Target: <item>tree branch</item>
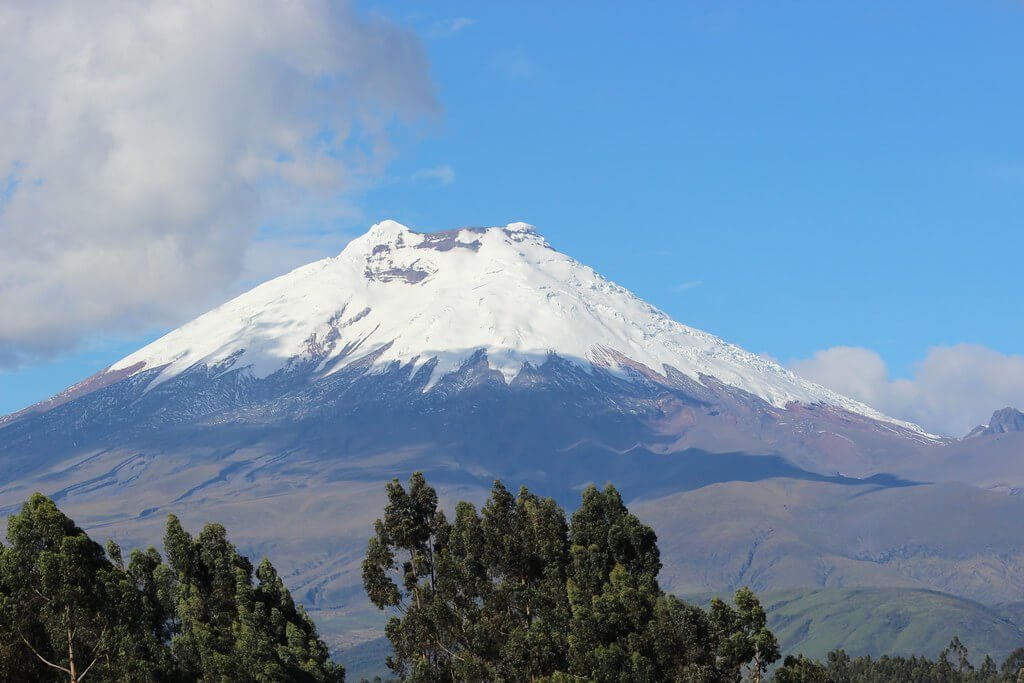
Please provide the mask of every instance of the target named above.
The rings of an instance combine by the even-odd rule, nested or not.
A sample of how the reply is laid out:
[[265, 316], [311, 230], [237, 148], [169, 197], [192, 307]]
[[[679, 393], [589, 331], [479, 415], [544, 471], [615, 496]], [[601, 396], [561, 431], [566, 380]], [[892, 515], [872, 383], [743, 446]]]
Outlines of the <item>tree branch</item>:
[[439, 649], [446, 653], [451, 657], [461, 662], [465, 662], [465, 659], [446, 647], [441, 643], [439, 639], [435, 639], [435, 643]]
[[77, 680], [80, 682], [84, 679], [86, 675], [96, 662], [99, 660], [100, 656], [98, 653], [90, 664], [89, 664], [78, 678]]
[[49, 661], [39, 654], [27, 639], [23, 635], [19, 634], [21, 639], [37, 658], [45, 664], [49, 666], [62, 671], [70, 675], [71, 673], [69, 669]]

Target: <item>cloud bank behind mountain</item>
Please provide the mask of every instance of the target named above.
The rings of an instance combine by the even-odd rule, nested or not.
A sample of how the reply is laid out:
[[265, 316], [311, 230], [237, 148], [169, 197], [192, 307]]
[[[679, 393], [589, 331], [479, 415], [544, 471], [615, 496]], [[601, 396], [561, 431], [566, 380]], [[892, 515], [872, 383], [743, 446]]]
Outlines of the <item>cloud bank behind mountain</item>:
[[374, 182], [393, 155], [391, 132], [437, 111], [425, 49], [415, 33], [379, 17], [364, 17], [348, 3], [323, 0], [199, 1], [42, 0], [34, 3], [0, 3], [0, 266], [0, 368], [70, 349], [83, 339], [174, 323], [212, 300], [243, 273], [248, 248], [261, 229], [329, 223], [352, 213], [352, 194]]
[[959, 344], [946, 347], [932, 347], [917, 365], [911, 378], [892, 378], [885, 362], [877, 352], [865, 348], [839, 346], [816, 352], [812, 357], [791, 362], [789, 366], [794, 372], [852, 398], [858, 399], [887, 414], [918, 423], [927, 429], [941, 434], [962, 436], [975, 426], [986, 423], [994, 410], [1007, 406], [1024, 407], [1024, 356], [1004, 354], [981, 345]]

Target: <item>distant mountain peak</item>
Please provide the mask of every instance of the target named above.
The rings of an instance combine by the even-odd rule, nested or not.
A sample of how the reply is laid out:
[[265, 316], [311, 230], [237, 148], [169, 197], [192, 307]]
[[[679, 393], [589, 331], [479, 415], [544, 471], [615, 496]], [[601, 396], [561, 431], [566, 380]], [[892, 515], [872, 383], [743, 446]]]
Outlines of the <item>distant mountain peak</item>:
[[298, 364], [326, 377], [351, 365], [379, 373], [394, 365], [427, 372], [426, 392], [477, 354], [509, 384], [523, 371], [557, 355], [591, 373], [596, 369], [639, 381], [660, 381], [677, 373], [701, 385], [708, 378], [754, 395], [781, 410], [793, 404], [823, 404], [920, 432], [918, 427], [891, 418], [796, 375], [769, 360], [678, 322], [588, 267], [553, 249], [532, 225], [518, 221], [502, 227], [462, 228], [439, 232], [416, 232], [394, 220], [383, 220], [350, 242], [340, 254], [302, 267], [259, 286], [196, 319], [110, 367], [112, 372], [160, 372], [150, 385], [155, 386], [196, 366], [247, 372], [257, 380]]
[[987, 425], [982, 425], [972, 430], [968, 437], [993, 435], [1020, 432], [1024, 432], [1024, 412], [1012, 407], [1005, 407], [994, 412]]

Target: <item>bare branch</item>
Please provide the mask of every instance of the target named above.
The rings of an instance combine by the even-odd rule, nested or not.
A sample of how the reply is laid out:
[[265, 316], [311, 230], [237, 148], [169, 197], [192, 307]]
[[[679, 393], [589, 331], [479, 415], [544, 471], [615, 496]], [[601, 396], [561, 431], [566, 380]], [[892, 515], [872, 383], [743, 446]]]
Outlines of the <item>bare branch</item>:
[[104, 652], [104, 647], [103, 642], [107, 632], [106, 628], [101, 630], [98, 640], [99, 640], [100, 644], [94, 652], [94, 658], [80, 675], [76, 679], [78, 683], [81, 683], [87, 673], [100, 658]]
[[38, 653], [28, 640], [23, 635], [19, 634], [22, 640], [25, 644], [41, 662], [49, 666], [62, 671], [71, 676], [71, 671], [64, 667], [51, 662]]
[[465, 659], [443, 645], [440, 641], [440, 639], [436, 639], [435, 642], [436, 646], [441, 650], [446, 653], [451, 657], [461, 662], [465, 662]]
[[84, 679], [86, 675], [96, 662], [100, 659], [100, 655], [98, 653], [93, 660], [85, 669], [78, 678], [79, 683]]

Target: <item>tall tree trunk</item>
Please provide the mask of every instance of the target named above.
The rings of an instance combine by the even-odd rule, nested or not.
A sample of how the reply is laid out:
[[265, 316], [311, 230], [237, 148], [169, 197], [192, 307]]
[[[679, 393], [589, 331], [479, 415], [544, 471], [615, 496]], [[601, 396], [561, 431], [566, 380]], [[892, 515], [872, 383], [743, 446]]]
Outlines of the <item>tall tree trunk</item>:
[[78, 679], [74, 655], [73, 640], [73, 630], [68, 626], [67, 631], [69, 674], [69, 683], [78, 683]]

